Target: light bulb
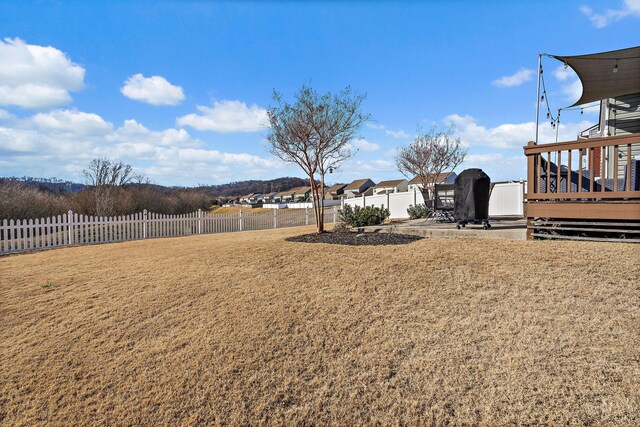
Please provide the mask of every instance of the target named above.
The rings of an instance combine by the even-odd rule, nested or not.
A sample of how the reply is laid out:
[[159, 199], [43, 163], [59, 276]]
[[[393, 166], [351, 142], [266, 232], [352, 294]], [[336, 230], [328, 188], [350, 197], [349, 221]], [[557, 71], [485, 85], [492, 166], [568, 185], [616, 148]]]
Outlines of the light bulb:
[[616, 65], [615, 63], [613, 70], [613, 73], [617, 73], [618, 71], [618, 65], [616, 61]]

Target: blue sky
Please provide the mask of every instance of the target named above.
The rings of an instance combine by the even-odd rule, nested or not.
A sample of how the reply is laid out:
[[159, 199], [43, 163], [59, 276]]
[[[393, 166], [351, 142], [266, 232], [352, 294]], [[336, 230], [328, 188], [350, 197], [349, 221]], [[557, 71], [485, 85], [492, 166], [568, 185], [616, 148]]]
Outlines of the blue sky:
[[[331, 183], [365, 177], [379, 180], [400, 177], [393, 164], [394, 149], [409, 143], [419, 127], [456, 125], [456, 131], [470, 151], [463, 167], [481, 167], [495, 180], [517, 179], [526, 176], [522, 146], [534, 137], [535, 101], [535, 70], [538, 52], [566, 55], [591, 53], [640, 45], [640, 0], [598, 2], [590, 0], [554, 2], [534, 1], [284, 2], [109, 1], [4, 1], [0, 7], [0, 176], [40, 176], [82, 181], [82, 170], [94, 157], [105, 156], [130, 163], [155, 182], [167, 185], [193, 185], [303, 175], [300, 170], [270, 157], [265, 148], [264, 112], [272, 103], [273, 88], [289, 98], [305, 82], [320, 91], [337, 91], [348, 85], [368, 95], [362, 109], [375, 119], [361, 130], [362, 140], [352, 142], [358, 154], [330, 177]], [[552, 109], [572, 104], [580, 95], [580, 86], [574, 74], [550, 58], [543, 63]], [[564, 113], [559, 139], [573, 139], [578, 132], [597, 120], [596, 108]], [[542, 127], [542, 141], [552, 142], [556, 132], [547, 124]]]

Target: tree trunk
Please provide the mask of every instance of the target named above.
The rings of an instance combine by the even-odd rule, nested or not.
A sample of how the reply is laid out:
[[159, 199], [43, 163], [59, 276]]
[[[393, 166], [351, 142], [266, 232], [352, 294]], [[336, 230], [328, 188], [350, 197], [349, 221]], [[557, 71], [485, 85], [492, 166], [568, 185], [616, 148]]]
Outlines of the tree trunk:
[[435, 199], [430, 196], [435, 193], [433, 192], [428, 189], [423, 187], [424, 188], [420, 188], [424, 201], [426, 207], [431, 209], [435, 211]]
[[312, 198], [314, 210], [314, 214], [316, 226], [316, 233], [320, 233], [324, 232], [324, 228], [319, 215], [320, 211], [318, 205], [318, 185], [312, 176], [310, 179], [310, 183], [312, 190]]
[[321, 176], [320, 188], [318, 200], [319, 207], [319, 211], [320, 227], [321, 231], [319, 232], [324, 232], [324, 193], [325, 189], [324, 187], [325, 177], [323, 172]]

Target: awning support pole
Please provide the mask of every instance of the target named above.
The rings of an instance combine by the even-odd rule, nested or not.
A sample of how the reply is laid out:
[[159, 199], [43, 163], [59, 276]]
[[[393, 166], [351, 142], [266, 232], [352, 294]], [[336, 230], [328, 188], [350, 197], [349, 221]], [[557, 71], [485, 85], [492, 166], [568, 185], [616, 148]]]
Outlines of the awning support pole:
[[542, 66], [541, 62], [542, 54], [538, 54], [538, 59], [537, 82], [537, 87], [536, 110], [536, 115], [535, 144], [538, 145], [539, 123], [540, 98], [540, 90]]

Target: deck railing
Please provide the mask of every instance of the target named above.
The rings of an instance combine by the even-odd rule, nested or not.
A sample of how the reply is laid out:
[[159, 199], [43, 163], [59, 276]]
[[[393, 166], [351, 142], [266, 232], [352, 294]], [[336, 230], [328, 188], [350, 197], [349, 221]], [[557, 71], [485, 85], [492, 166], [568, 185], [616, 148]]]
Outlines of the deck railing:
[[629, 200], [640, 199], [640, 133], [628, 135], [535, 145], [532, 141], [524, 149], [527, 160], [528, 191], [526, 196], [528, 201], [568, 201]]

